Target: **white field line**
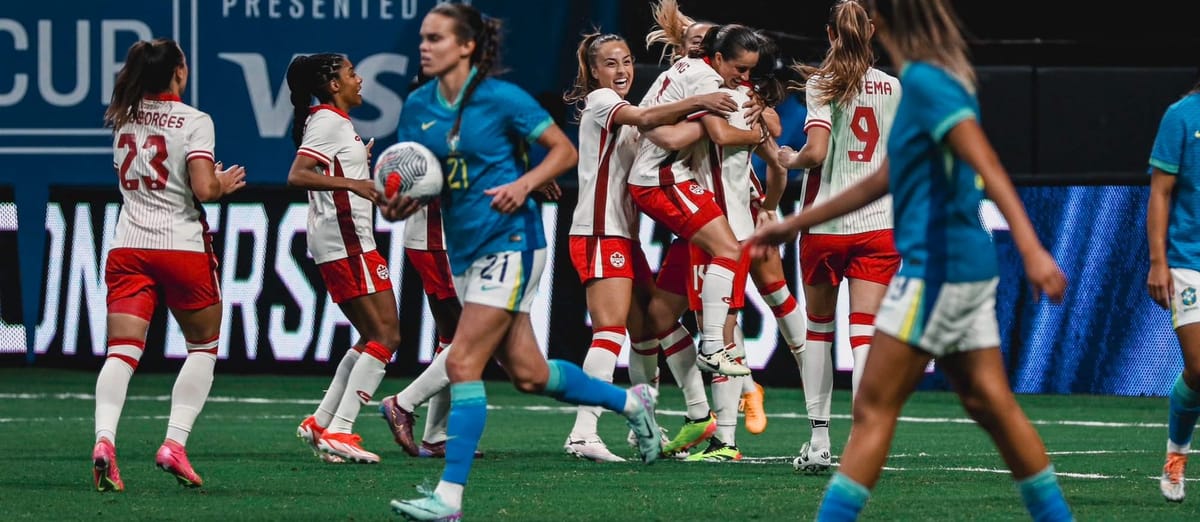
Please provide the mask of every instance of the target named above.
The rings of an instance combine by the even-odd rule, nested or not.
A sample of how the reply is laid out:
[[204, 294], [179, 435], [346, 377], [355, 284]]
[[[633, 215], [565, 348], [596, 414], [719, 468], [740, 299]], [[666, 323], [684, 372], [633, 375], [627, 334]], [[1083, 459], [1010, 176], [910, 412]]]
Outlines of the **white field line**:
[[[1043, 425], [1106, 428], [1167, 428], [1166, 423], [1128, 422], [1110, 422], [1079, 420], [1030, 420], [1035, 425]], [[273, 404], [317, 405], [320, 399], [209, 396], [208, 403]], [[86, 393], [0, 393], [0, 400], [95, 400], [94, 395]], [[547, 405], [543, 406], [504, 406], [488, 405], [489, 410], [519, 409], [525, 411], [575, 414], [576, 410], [574, 406]], [[963, 417], [924, 417], [902, 416], [898, 419], [902, 422], [941, 424], [976, 424], [973, 420]], [[170, 402], [170, 395], [134, 395], [127, 397], [127, 401], [143, 401]], [[795, 419], [807, 419], [807, 415], [801, 413], [772, 411], [767, 413], [770, 418]], [[683, 416], [686, 412], [679, 410], [658, 409], [658, 414], [670, 416]], [[851, 420], [851, 415], [831, 415], [832, 419]]]

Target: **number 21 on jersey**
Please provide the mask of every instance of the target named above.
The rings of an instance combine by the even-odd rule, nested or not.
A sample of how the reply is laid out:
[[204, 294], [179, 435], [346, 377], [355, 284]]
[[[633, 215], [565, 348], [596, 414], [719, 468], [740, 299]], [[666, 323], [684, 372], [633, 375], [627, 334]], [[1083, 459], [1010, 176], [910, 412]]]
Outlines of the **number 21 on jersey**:
[[446, 179], [447, 185], [451, 190], [466, 190], [469, 186], [469, 176], [467, 163], [465, 158], [452, 156], [447, 159], [447, 163], [449, 167], [449, 172]]

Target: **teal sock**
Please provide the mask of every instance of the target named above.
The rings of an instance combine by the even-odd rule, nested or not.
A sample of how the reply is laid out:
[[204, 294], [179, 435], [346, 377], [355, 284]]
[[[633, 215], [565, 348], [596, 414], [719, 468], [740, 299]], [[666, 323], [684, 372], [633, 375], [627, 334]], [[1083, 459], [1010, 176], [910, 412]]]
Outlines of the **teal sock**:
[[561, 401], [577, 405], [594, 406], [602, 406], [612, 411], [623, 414], [627, 397], [625, 390], [612, 384], [587, 375], [580, 367], [570, 362], [556, 359], [548, 361], [550, 375], [543, 393]]
[[818, 511], [817, 520], [821, 522], [837, 522], [857, 520], [859, 514], [865, 505], [870, 495], [869, 489], [839, 472], [833, 475], [828, 485]]
[[485, 388], [482, 381], [470, 381], [450, 384], [451, 403], [448, 417], [445, 462], [442, 480], [451, 483], [465, 485], [486, 421], [487, 411], [487, 402]]
[[1016, 482], [1024, 503], [1032, 518], [1036, 522], [1067, 521], [1074, 520], [1057, 481], [1053, 465], [1050, 465], [1044, 470], [1030, 477]]
[[1190, 388], [1183, 379], [1182, 373], [1176, 380], [1170, 394], [1169, 403], [1169, 414], [1168, 431], [1170, 443], [1182, 452], [1188, 451], [1197, 420], [1200, 415], [1200, 393]]

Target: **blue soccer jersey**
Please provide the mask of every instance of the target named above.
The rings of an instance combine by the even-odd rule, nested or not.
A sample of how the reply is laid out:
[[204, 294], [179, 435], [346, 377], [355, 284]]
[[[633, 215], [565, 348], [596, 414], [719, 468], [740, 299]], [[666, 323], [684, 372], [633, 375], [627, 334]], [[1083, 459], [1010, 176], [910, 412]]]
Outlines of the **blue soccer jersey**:
[[1160, 123], [1149, 161], [1150, 165], [1165, 173], [1176, 176], [1175, 193], [1171, 203], [1167, 247], [1167, 263], [1171, 268], [1183, 268], [1200, 271], [1200, 106], [1200, 93], [1192, 93], [1171, 105], [1166, 111]]
[[972, 92], [942, 68], [923, 62], [912, 62], [903, 66], [900, 77], [903, 93], [889, 138], [889, 186], [893, 201], [895, 244], [902, 258], [901, 275], [923, 279], [929, 282], [966, 282], [986, 280], [998, 276], [996, 256], [990, 237], [980, 223], [979, 207], [984, 195], [982, 178], [965, 162], [954, 154], [944, 140], [948, 132], [963, 120], [979, 118], [978, 101]]
[[400, 117], [397, 140], [419, 142], [427, 147], [441, 160], [445, 181], [442, 196], [442, 217], [452, 272], [457, 275], [464, 273], [473, 261], [485, 255], [508, 251], [528, 251], [544, 248], [546, 244], [540, 209], [532, 198], [527, 199], [524, 207], [513, 214], [503, 214], [491, 208], [492, 196], [484, 194], [485, 190], [516, 181], [525, 171], [524, 151], [528, 142], [536, 141], [553, 122], [549, 114], [528, 94], [516, 85], [493, 78], [486, 78], [479, 85], [465, 108], [457, 140], [449, 135], [456, 119], [462, 95], [453, 104], [440, 95], [438, 80], [432, 80], [408, 95]]

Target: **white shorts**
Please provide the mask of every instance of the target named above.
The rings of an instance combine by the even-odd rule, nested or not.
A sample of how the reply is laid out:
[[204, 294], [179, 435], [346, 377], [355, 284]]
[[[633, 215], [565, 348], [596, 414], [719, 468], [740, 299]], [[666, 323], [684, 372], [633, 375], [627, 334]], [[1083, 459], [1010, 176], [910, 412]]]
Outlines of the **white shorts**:
[[1175, 292], [1171, 300], [1171, 307], [1173, 327], [1177, 329], [1188, 324], [1200, 322], [1200, 305], [1197, 298], [1197, 293], [1200, 286], [1200, 272], [1191, 269], [1171, 268], [1170, 273], [1172, 277]]
[[546, 253], [544, 248], [533, 251], [509, 251], [486, 255], [474, 261], [463, 274], [454, 276], [454, 284], [462, 301], [484, 305], [511, 311], [528, 313], [531, 309], [546, 261]]
[[999, 347], [998, 324], [995, 313], [995, 295], [998, 279], [963, 283], [946, 283], [937, 288], [928, 288], [925, 280], [897, 275], [892, 280], [878, 312], [875, 325], [877, 331], [885, 333], [939, 358], [958, 352]]

